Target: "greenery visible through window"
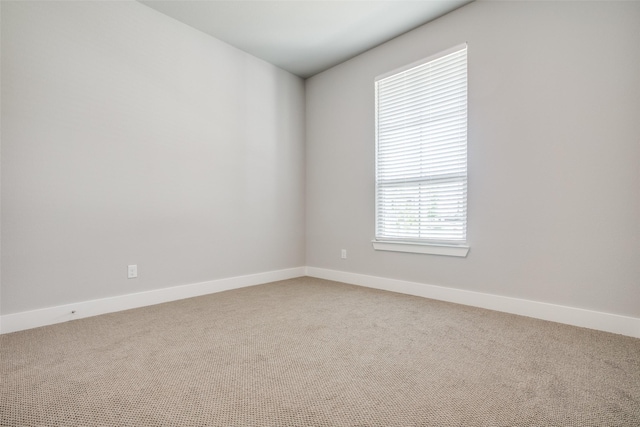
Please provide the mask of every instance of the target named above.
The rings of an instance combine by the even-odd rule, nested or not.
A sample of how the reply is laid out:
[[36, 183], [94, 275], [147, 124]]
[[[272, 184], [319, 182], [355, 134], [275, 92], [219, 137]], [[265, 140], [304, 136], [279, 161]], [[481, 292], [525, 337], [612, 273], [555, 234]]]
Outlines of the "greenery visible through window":
[[467, 207], [467, 44], [456, 47], [420, 62], [377, 78], [375, 83], [376, 97], [376, 240], [434, 243], [464, 243], [466, 239]]

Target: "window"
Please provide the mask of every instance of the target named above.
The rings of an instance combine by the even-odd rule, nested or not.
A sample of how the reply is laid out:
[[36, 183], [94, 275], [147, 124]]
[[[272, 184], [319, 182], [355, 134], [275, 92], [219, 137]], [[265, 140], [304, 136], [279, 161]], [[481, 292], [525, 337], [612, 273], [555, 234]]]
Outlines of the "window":
[[467, 203], [467, 48], [465, 44], [377, 78], [375, 83], [376, 99], [376, 237], [373, 243], [375, 249], [459, 256], [466, 256], [469, 249], [466, 245]]

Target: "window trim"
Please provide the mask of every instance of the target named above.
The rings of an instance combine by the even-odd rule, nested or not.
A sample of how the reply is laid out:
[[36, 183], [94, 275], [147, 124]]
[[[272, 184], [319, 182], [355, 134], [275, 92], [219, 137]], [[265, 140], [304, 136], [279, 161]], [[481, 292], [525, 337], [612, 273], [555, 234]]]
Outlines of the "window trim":
[[371, 240], [374, 250], [385, 251], [425, 254], [460, 257], [466, 257], [470, 249], [470, 247], [466, 245], [442, 244], [417, 242], [403, 241], [377, 240]]
[[[466, 257], [470, 249], [468, 245], [468, 235], [464, 241], [456, 242], [440, 242], [432, 240], [417, 241], [408, 239], [396, 239], [383, 237], [378, 238], [377, 234], [379, 207], [377, 184], [378, 176], [378, 115], [378, 98], [376, 94], [375, 105], [375, 140], [376, 144], [375, 165], [376, 176], [375, 209], [375, 217], [376, 237], [372, 241], [373, 248], [376, 250], [385, 251], [402, 252], [460, 257]], [[468, 48], [468, 44], [465, 42], [439, 52], [435, 54], [377, 76], [374, 80], [375, 82], [425, 64], [461, 50]], [[468, 226], [468, 205], [465, 220]], [[465, 181], [468, 183], [468, 173]]]

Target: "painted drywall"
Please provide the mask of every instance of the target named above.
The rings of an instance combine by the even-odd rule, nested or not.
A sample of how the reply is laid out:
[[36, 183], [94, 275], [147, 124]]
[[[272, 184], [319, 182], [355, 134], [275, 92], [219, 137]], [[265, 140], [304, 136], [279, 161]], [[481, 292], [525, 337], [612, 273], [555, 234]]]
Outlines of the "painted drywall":
[[[2, 315], [194, 283], [304, 266], [304, 84], [303, 80], [136, 2], [2, 2]], [[138, 264], [138, 279], [127, 279], [128, 264]]]
[[[640, 119], [640, 2], [475, 2], [307, 80], [307, 266], [449, 287], [640, 318]], [[370, 243], [374, 235], [374, 77], [463, 42], [468, 42], [469, 80], [469, 151], [468, 240], [471, 250], [466, 258], [374, 251]], [[347, 260], [339, 257], [343, 248], [348, 250]]]

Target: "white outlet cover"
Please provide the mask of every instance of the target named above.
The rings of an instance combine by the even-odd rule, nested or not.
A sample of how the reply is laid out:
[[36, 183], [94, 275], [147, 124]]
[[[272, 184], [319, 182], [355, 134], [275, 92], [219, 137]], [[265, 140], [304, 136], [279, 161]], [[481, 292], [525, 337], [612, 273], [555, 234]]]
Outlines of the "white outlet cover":
[[137, 265], [129, 265], [128, 268], [128, 278], [136, 278], [137, 276]]

